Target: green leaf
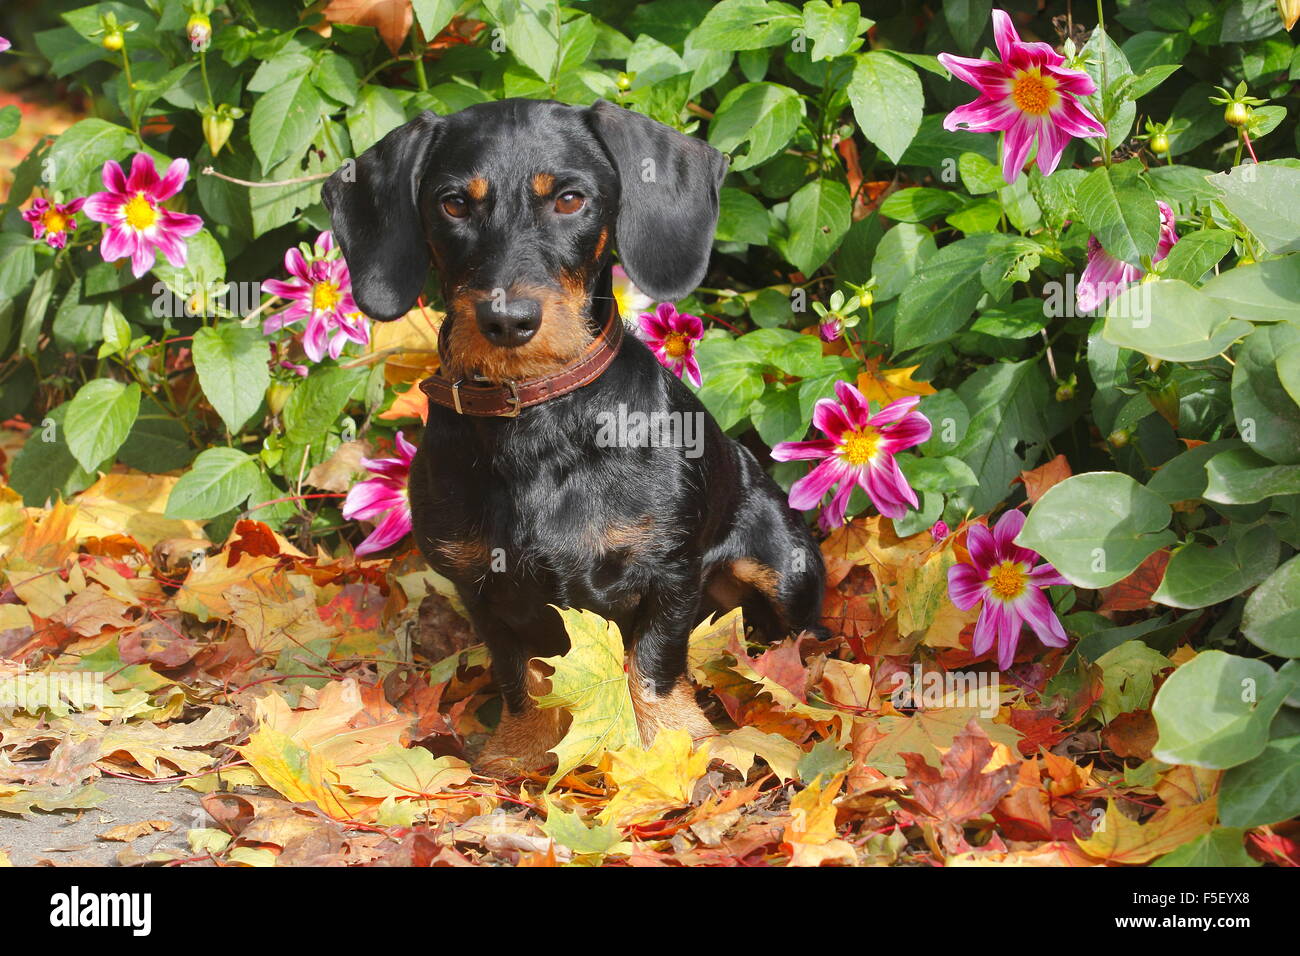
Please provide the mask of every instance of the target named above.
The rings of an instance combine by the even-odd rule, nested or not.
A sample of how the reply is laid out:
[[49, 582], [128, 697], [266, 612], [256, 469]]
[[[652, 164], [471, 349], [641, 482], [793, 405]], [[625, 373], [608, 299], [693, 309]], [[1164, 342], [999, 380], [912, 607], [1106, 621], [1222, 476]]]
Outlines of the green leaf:
[[397, 94], [388, 88], [370, 84], [362, 89], [356, 105], [347, 112], [347, 124], [355, 152], [359, 155], [379, 141], [384, 135], [405, 122], [405, 114]]
[[754, 402], [750, 411], [751, 420], [763, 441], [771, 447], [781, 442], [802, 439], [807, 429], [807, 421], [803, 416], [797, 387], [788, 387], [783, 389], [768, 389]]
[[919, 78], [911, 67], [884, 51], [871, 51], [857, 56], [848, 92], [854, 115], [865, 136], [897, 165], [920, 127], [924, 103], [924, 96]]
[[1219, 812], [1222, 823], [1232, 827], [1250, 828], [1286, 821], [1300, 814], [1300, 736], [1291, 736], [1269, 741], [1258, 756], [1229, 770], [1222, 779], [1219, 794]]
[[1141, 282], [1126, 288], [1107, 305], [1103, 336], [1108, 342], [1158, 358], [1176, 362], [1200, 361], [1216, 356], [1237, 339], [1252, 332], [1249, 324], [1231, 318], [1224, 306], [1182, 281], [1171, 278]]
[[803, 28], [809, 39], [813, 40], [813, 47], [809, 55], [814, 62], [832, 59], [848, 52], [858, 35], [864, 32], [872, 25], [872, 21], [861, 17], [859, 4], [854, 2], [838, 4], [833, 7], [824, 0], [810, 0], [803, 5]]
[[455, 13], [461, 4], [456, 0], [412, 0], [412, 5], [417, 22], [426, 39], [432, 41], [450, 22]]
[[210, 519], [240, 506], [258, 486], [260, 475], [255, 459], [240, 450], [226, 447], [215, 447], [203, 451], [195, 460], [190, 470], [183, 475], [171, 491], [164, 514], [170, 518]]
[[0, 298], [11, 299], [16, 298], [31, 282], [35, 274], [35, 253], [36, 243], [31, 238], [10, 232], [0, 233]]
[[1206, 178], [1221, 193], [1224, 206], [1247, 226], [1269, 252], [1276, 254], [1300, 252], [1300, 219], [1293, 214], [1300, 205], [1300, 169], [1268, 163], [1262, 163], [1236, 167], [1228, 173], [1219, 173]]
[[334, 425], [359, 382], [365, 378], [364, 370], [346, 369], [337, 366], [316, 370], [294, 389], [281, 412], [286, 436], [289, 441], [301, 444], [313, 441]]
[[[804, 111], [803, 99], [792, 89], [778, 84], [762, 82], [742, 84], [731, 91], [722, 101], [709, 128], [708, 142], [717, 149], [732, 155], [731, 169], [741, 170], [753, 167], [774, 155], [786, 145], [794, 135]], [[742, 153], [736, 152], [743, 146], [748, 148]]]
[[15, 104], [10, 104], [0, 109], [0, 139], [8, 138], [17, 131], [21, 123], [21, 110]]
[[704, 18], [690, 34], [689, 41], [697, 49], [733, 51], [754, 50], [784, 44], [792, 38], [796, 29], [802, 26], [803, 19], [798, 10], [786, 4], [765, 2], [761, 0], [724, 0], [713, 5]]
[[[1235, 238], [1233, 233], [1220, 229], [1206, 229], [1182, 237], [1176, 242], [1161, 265], [1160, 276], [1167, 279], [1176, 279], [1195, 284], [1223, 258], [1232, 248]], [[1205, 288], [1201, 288], [1202, 293], [1215, 297]]]
[[1276, 569], [1251, 595], [1244, 607], [1241, 626], [1242, 635], [1262, 649], [1282, 657], [1300, 658], [1300, 556], [1291, 559]]
[[1285, 387], [1279, 375], [1277, 364], [1280, 356], [1300, 342], [1300, 330], [1290, 325], [1259, 326], [1237, 351], [1231, 389], [1234, 417], [1243, 439], [1258, 453], [1280, 464], [1300, 464], [1300, 408]]
[[322, 115], [328, 109], [307, 72], [291, 77], [263, 94], [256, 100], [249, 122], [249, 136], [252, 147], [265, 171], [289, 158], [301, 155], [315, 135]]
[[[1262, 865], [1246, 853], [1244, 846], [1245, 833], [1243, 829], [1219, 826], [1151, 863], [1151, 867], [1257, 867]], [[1222, 789], [1220, 795], [1220, 813], [1222, 817]]]
[[101, 332], [103, 340], [98, 350], [97, 357], [102, 358], [106, 356], [122, 354], [129, 346], [131, 341], [130, 328], [125, 318], [118, 307], [110, 301], [105, 308], [101, 322]]
[[927, 187], [914, 187], [897, 191], [888, 196], [881, 204], [879, 209], [881, 216], [901, 222], [917, 223], [940, 217], [961, 208], [963, 202], [951, 191]]
[[788, 260], [806, 276], [811, 276], [833, 253], [847, 232], [851, 223], [851, 198], [847, 189], [842, 183], [827, 179], [817, 179], [798, 190], [790, 199], [788, 211], [789, 236], [784, 245], [784, 252]]
[[1198, 542], [1185, 545], [1174, 552], [1165, 571], [1164, 578], [1152, 597], [1155, 602], [1173, 607], [1192, 609], [1210, 606], [1233, 597], [1263, 581], [1276, 568], [1279, 552], [1279, 541], [1273, 529], [1266, 525], [1243, 529], [1241, 525], [1230, 526], [1227, 540], [1215, 547], [1209, 547]]
[[1142, 266], [1142, 257], [1154, 255], [1158, 243], [1160, 224], [1159, 211], [1150, 187], [1136, 176], [1123, 176], [1103, 166], [1095, 169], [1079, 185], [1076, 196], [1076, 205], [1079, 215], [1109, 254], [1136, 266]]
[[960, 331], [970, 319], [985, 289], [980, 271], [999, 251], [1010, 248], [1018, 238], [999, 233], [969, 236], [942, 248], [919, 267], [903, 288], [895, 323], [895, 349], [906, 350], [946, 339]]
[[1074, 476], [1050, 488], [1033, 507], [1016, 542], [1041, 553], [1061, 574], [1078, 587], [1105, 588], [1129, 575], [1153, 552], [1177, 540], [1168, 527], [1173, 513], [1161, 498], [1126, 475], [1115, 472], [1094, 472]]
[[1101, 673], [1102, 694], [1095, 707], [1102, 723], [1108, 724], [1122, 713], [1147, 709], [1151, 701], [1156, 676], [1173, 665], [1172, 661], [1140, 640], [1129, 640], [1105, 652], [1095, 662]]
[[83, 468], [90, 471], [113, 456], [125, 441], [138, 414], [142, 394], [140, 386], [134, 383], [129, 385], [108, 379], [95, 379], [83, 386], [69, 404], [65, 428], [69, 451]]
[[963, 52], [968, 54], [974, 50], [989, 21], [992, 0], [943, 0], [943, 14], [949, 32], [957, 42]]
[[270, 383], [268, 365], [271, 355], [268, 343], [258, 328], [246, 328], [234, 323], [222, 323], [214, 327], [202, 327], [194, 334], [193, 345], [194, 362], [204, 394], [221, 417], [230, 433], [237, 434], [257, 410]]
[[31, 507], [41, 507], [57, 497], [68, 498], [89, 486], [95, 479], [94, 469], [83, 469], [69, 451], [64, 427], [69, 403], [64, 403], [49, 411], [43, 420], [35, 426], [10, 466], [9, 484], [23, 496], [24, 503]]
[[49, 154], [46, 164], [47, 174], [52, 174], [55, 188], [71, 195], [82, 195], [102, 190], [101, 170], [106, 160], [122, 160], [134, 138], [131, 131], [121, 126], [96, 118], [88, 118], [78, 122], [60, 134]]
[[974, 195], [996, 192], [1007, 185], [999, 166], [982, 155], [974, 152], [963, 152], [958, 159], [958, 172], [967, 191]]
[[896, 226], [886, 231], [878, 244], [872, 264], [872, 273], [878, 281], [875, 293], [877, 301], [883, 302], [900, 294], [916, 271], [937, 252], [937, 245], [932, 233], [922, 226], [905, 223]]
[[560, 31], [557, 5], [543, 0], [487, 0], [484, 4], [501, 28], [506, 47], [515, 59], [547, 82], [555, 80], [558, 61]]
[[1251, 504], [1274, 496], [1300, 493], [1300, 465], [1278, 465], [1247, 448], [1236, 448], [1219, 453], [1206, 463], [1208, 482], [1202, 493], [1207, 500], [1226, 504]]
[[770, 225], [767, 209], [753, 196], [742, 190], [725, 186], [720, 192], [720, 215], [715, 240], [721, 242], [738, 242], [756, 245], [767, 244]]
[[978, 484], [978, 478], [970, 467], [958, 458], [951, 456], [924, 458], [916, 456], [900, 456], [895, 458], [909, 485], [917, 490], [923, 491], [946, 492]]
[[[1201, 289], [1202, 294], [1216, 300], [1236, 318], [1258, 322], [1271, 322], [1284, 321], [1300, 326], [1300, 253], [1264, 262], [1239, 266], [1221, 273], [1208, 281]], [[1171, 255], [1187, 240], [1182, 240], [1171, 250]]]
[[40, 274], [33, 283], [26, 307], [18, 344], [21, 352], [27, 355], [35, 355], [38, 349], [40, 336], [57, 277], [55, 269], [50, 268]]
[[1167, 764], [1186, 764], [1213, 769], [1225, 769], [1246, 763], [1263, 753], [1268, 744], [1270, 723], [1288, 693], [1289, 682], [1281, 679], [1265, 662], [1208, 649], [1177, 669], [1165, 682], [1157, 693], [1152, 710], [1160, 734], [1152, 754]]
[[745, 365], [732, 365], [724, 368], [704, 378], [702, 387], [697, 394], [700, 400], [713, 415], [723, 430], [729, 429], [744, 418], [755, 401], [764, 391], [764, 379], [756, 367]]

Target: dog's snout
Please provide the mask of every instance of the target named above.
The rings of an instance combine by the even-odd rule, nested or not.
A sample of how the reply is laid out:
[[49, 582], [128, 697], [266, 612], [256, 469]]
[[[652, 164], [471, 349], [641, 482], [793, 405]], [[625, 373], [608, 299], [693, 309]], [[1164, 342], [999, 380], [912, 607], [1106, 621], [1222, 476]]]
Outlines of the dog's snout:
[[538, 300], [527, 298], [515, 298], [504, 300], [490, 296], [476, 304], [476, 319], [481, 332], [492, 344], [505, 347], [514, 347], [522, 345], [531, 339], [540, 326], [542, 318], [542, 305]]

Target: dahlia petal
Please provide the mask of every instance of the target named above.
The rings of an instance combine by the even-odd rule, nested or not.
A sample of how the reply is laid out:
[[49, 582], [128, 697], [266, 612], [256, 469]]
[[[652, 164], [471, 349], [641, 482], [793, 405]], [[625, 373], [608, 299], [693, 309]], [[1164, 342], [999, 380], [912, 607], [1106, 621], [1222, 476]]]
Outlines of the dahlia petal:
[[1043, 176], [1049, 176], [1056, 170], [1070, 137], [1062, 128], [1054, 124], [1049, 117], [1038, 124], [1038, 149], [1036, 163]]
[[884, 448], [892, 454], [904, 449], [909, 448], [929, 440], [932, 433], [932, 426], [929, 420], [919, 413], [913, 413], [883, 432], [885, 440]]
[[990, 650], [997, 638], [1003, 614], [1002, 605], [996, 601], [986, 600], [982, 607], [972, 635], [972, 654], [977, 657], [983, 656]]
[[187, 245], [179, 236], [165, 229], [159, 229], [153, 238], [153, 242], [163, 254], [171, 265], [178, 268], [182, 268], [186, 265], [188, 252]]
[[1070, 136], [1083, 138], [1104, 136], [1105, 129], [1087, 108], [1069, 96], [1062, 96], [1049, 114], [1050, 121]]
[[302, 341], [304, 351], [313, 363], [320, 363], [324, 357], [327, 337], [329, 331], [327, 322], [320, 315], [314, 315], [308, 320]]
[[983, 525], [974, 524], [968, 529], [966, 546], [975, 567], [986, 576], [998, 562], [996, 548], [992, 532]]
[[181, 157], [172, 161], [154, 189], [153, 197], [157, 202], [162, 202], [177, 194], [183, 186], [189, 174], [189, 162]]
[[1032, 120], [1026, 115], [1022, 113], [1019, 119], [1004, 132], [1003, 159], [1003, 170], [1004, 180], [1009, 184], [1014, 183], [1020, 174], [1024, 166], [1032, 145], [1036, 128]]
[[108, 263], [132, 254], [137, 242], [137, 237], [122, 224], [112, 224], [105, 229], [100, 245], [101, 257]]
[[834, 383], [834, 391], [841, 405], [845, 419], [855, 428], [863, 428], [873, 423], [869, 403], [857, 388], [848, 382], [841, 380]]
[[1036, 587], [1061, 586], [1067, 586], [1071, 583], [1064, 577], [1050, 563], [1043, 563], [1029, 572], [1028, 578]]
[[995, 43], [1001, 58], [1004, 62], [1009, 60], [1020, 40], [1009, 15], [1005, 11], [995, 8], [992, 12], [992, 19]]
[[395, 508], [378, 524], [374, 530], [357, 548], [355, 553], [359, 556], [383, 550], [397, 543], [412, 531], [412, 523], [408, 507]]
[[151, 194], [159, 181], [154, 159], [147, 153], [139, 152], [132, 158], [131, 171], [126, 183], [126, 191], [130, 193], [145, 192]]
[[834, 441], [826, 439], [817, 440], [784, 442], [779, 443], [772, 448], [771, 456], [774, 460], [783, 461], [818, 459], [829, 457], [833, 455], [837, 446]]
[[945, 129], [951, 131], [962, 129], [975, 132], [990, 132], [1007, 130], [1022, 112], [1003, 98], [996, 99], [983, 98], [953, 109], [945, 118], [943, 124]]
[[955, 606], [964, 611], [969, 610], [984, 597], [984, 579], [973, 565], [961, 562], [948, 568], [949, 598]]
[[201, 216], [189, 214], [177, 213], [163, 208], [160, 212], [160, 219], [159, 224], [162, 231], [174, 232], [180, 236], [188, 238], [203, 229], [203, 220]]
[[122, 212], [123, 202], [121, 196], [109, 192], [95, 193], [87, 198], [83, 208], [86, 214], [91, 220], [103, 223], [115, 223], [122, 219]]
[[905, 516], [909, 503], [913, 509], [919, 506], [915, 492], [910, 488], [892, 456], [885, 456], [884, 460], [867, 470], [866, 481], [866, 490], [881, 514], [896, 520]]
[[406, 438], [403, 432], [399, 431], [395, 437], [395, 442], [399, 455], [405, 462], [409, 468], [410, 464], [418, 450], [417, 446]]
[[1016, 612], [1031, 628], [1044, 645], [1052, 647], [1060, 647], [1068, 644], [1068, 638], [1050, 602], [1044, 593], [1036, 588], [1028, 587], [1016, 602]]
[[365, 519], [372, 515], [376, 515], [390, 507], [394, 497], [393, 489], [384, 483], [374, 479], [367, 479], [356, 484], [349, 490], [341, 510], [342, 517], [350, 521], [357, 518]]
[[903, 420], [920, 402], [920, 396], [907, 396], [893, 401], [883, 407], [880, 411], [870, 418], [868, 424], [874, 427], [880, 428]]
[[1000, 63], [945, 53], [940, 53], [937, 60], [955, 77], [987, 95], [1000, 96], [1004, 92], [1003, 87], [1009, 78], [1009, 73], [1006, 67]]
[[153, 247], [141, 238], [137, 238], [131, 257], [133, 275], [138, 279], [146, 274], [153, 266], [157, 258]]
[[1005, 512], [996, 523], [993, 529], [993, 535], [995, 551], [999, 560], [1015, 559], [1011, 550], [1016, 547], [1014, 540], [1023, 528], [1026, 519], [1024, 513], [1014, 508]]
[[847, 507], [856, 483], [851, 481], [844, 481], [839, 486], [823, 513], [825, 520], [835, 528], [845, 524]]
[[263, 291], [282, 299], [291, 300], [305, 299], [310, 298], [311, 289], [301, 279], [292, 279], [288, 281], [269, 279], [263, 281], [261, 286]]
[[851, 469], [843, 462], [836, 458], [829, 458], [820, 463], [805, 476], [792, 485], [789, 495], [789, 504], [794, 510], [806, 511], [816, 507], [829, 489], [837, 482], [850, 477]]
[[997, 663], [1000, 670], [1007, 670], [1012, 665], [1017, 649], [1022, 628], [1022, 620], [1014, 607], [1010, 605], [1003, 605], [998, 632], [998, 648]]
[[116, 194], [120, 202], [126, 192], [126, 178], [120, 165], [116, 162], [111, 160], [105, 162], [101, 172], [102, 180], [107, 191], [112, 194]]
[[853, 428], [853, 423], [849, 421], [843, 408], [832, 399], [821, 399], [815, 404], [812, 419], [814, 426], [836, 442], [840, 441], [844, 433]]

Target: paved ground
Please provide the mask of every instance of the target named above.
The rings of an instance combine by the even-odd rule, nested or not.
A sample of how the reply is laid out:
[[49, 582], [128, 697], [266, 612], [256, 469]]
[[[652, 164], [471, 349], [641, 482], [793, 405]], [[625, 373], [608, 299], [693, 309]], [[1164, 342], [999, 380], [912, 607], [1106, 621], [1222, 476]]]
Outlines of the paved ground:
[[[0, 813], [0, 851], [6, 851], [15, 866], [48, 865], [118, 865], [118, 857], [125, 849], [144, 857], [158, 850], [179, 850], [188, 854], [187, 833], [190, 828], [214, 825], [200, 805], [200, 794], [185, 788], [102, 777], [95, 784], [110, 796], [100, 807], [87, 810], [52, 813], [34, 812], [29, 818]], [[100, 839], [99, 835], [121, 824], [135, 824], [147, 820], [170, 821], [174, 824], [170, 831], [153, 833], [128, 843]]]

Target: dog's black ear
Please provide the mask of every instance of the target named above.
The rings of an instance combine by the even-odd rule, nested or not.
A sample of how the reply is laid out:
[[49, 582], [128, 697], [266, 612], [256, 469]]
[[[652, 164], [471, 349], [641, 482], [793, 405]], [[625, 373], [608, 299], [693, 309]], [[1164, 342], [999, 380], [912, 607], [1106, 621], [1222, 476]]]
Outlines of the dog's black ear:
[[413, 120], [393, 130], [349, 165], [335, 172], [323, 185], [322, 198], [331, 218], [333, 233], [349, 266], [354, 300], [366, 316], [388, 321], [405, 315], [414, 305], [426, 281], [430, 266], [419, 193], [431, 152], [443, 120], [435, 113], [426, 111]]
[[727, 170], [727, 158], [712, 147], [638, 113], [599, 100], [588, 111], [591, 127], [610, 156], [620, 178], [621, 198], [616, 230], [616, 243], [623, 265], [638, 288], [659, 301], [674, 301], [692, 292], [704, 277], [719, 216], [719, 188]]

